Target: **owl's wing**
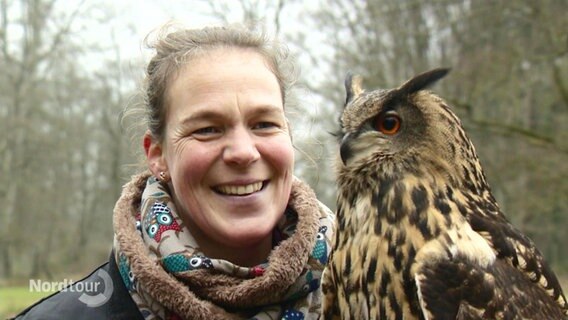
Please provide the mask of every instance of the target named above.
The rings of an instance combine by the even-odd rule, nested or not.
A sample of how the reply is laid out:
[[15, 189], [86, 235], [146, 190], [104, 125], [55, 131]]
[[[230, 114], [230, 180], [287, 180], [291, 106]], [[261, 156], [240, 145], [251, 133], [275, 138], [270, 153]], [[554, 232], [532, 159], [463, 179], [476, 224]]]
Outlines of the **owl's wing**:
[[504, 260], [498, 258], [486, 265], [482, 264], [459, 252], [450, 253], [448, 249], [447, 255], [443, 258], [438, 255], [424, 258], [416, 273], [415, 278], [419, 301], [425, 318], [430, 320], [449, 319], [467, 320], [477, 319], [566, 319], [560, 306], [540, 287], [532, 282], [517, 269]]
[[530, 238], [526, 236], [509, 223], [503, 214], [498, 210], [488, 210], [474, 214], [467, 215], [466, 218], [473, 230], [482, 236], [489, 243], [500, 259], [508, 264], [519, 273], [524, 275], [535, 286], [539, 287], [547, 293], [551, 300], [555, 301], [561, 308], [566, 316], [568, 316], [568, 303], [563, 293], [559, 282], [556, 276]]

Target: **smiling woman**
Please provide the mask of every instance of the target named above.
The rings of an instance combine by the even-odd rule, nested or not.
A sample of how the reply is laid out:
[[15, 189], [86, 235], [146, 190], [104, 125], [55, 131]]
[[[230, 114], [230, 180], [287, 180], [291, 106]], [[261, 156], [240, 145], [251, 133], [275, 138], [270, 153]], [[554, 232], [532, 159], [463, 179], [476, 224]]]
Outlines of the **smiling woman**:
[[180, 215], [205, 255], [226, 259], [243, 266], [252, 266], [264, 262], [272, 248], [272, 231], [287, 206], [292, 185], [293, 149], [283, 109], [283, 104], [277, 79], [268, 67], [262, 55], [250, 49], [218, 48], [194, 57], [182, 66], [166, 93], [168, 111], [165, 121], [166, 133], [161, 141], [153, 137], [150, 131], [145, 136], [149, 166], [155, 176], [167, 171], [167, 178], [173, 190], [173, 201]]
[[[89, 308], [64, 290], [31, 307], [20, 315], [21, 319], [42, 319], [51, 315], [57, 318], [168, 319], [319, 319], [321, 307], [321, 274], [326, 263], [333, 231], [333, 215], [318, 201], [310, 188], [293, 176], [294, 154], [290, 130], [285, 113], [286, 96], [291, 83], [291, 61], [285, 49], [275, 41], [238, 26], [173, 31], [158, 39], [153, 47], [156, 51], [146, 70], [146, 101], [148, 129], [142, 138], [148, 169], [134, 176], [125, 187], [114, 211], [115, 244], [109, 263], [101, 267], [112, 278], [114, 290], [107, 303]], [[96, 272], [79, 283], [96, 281]]]

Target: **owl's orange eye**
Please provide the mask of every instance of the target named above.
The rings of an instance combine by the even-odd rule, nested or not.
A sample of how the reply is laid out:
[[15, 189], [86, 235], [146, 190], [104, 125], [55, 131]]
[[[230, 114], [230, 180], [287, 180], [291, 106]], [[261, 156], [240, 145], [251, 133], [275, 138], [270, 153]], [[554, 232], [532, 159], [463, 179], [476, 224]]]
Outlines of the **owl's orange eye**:
[[388, 113], [380, 116], [377, 120], [377, 130], [387, 135], [393, 135], [397, 133], [400, 129], [401, 127], [401, 120], [399, 116], [394, 114], [390, 114]]

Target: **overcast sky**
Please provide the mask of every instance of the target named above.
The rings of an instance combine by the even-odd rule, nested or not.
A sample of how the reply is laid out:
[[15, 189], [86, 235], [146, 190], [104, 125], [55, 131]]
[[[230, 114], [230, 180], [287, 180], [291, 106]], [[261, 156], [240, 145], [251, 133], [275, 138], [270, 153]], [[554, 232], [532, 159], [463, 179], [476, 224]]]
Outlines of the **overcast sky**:
[[[209, 14], [209, 6], [205, 0], [171, 0], [165, 1], [161, 0], [122, 0], [118, 1], [108, 0], [102, 0], [108, 3], [108, 7], [118, 19], [114, 19], [112, 27], [113, 31], [120, 40], [126, 54], [140, 54], [143, 39], [151, 32], [168, 22], [177, 22], [189, 27], [202, 27], [208, 25], [222, 23], [219, 19]], [[240, 22], [242, 11], [238, 1], [216, 1], [222, 3], [231, 9], [225, 18], [230, 22]], [[296, 3], [286, 7], [281, 18], [283, 29], [297, 28], [297, 23], [292, 23], [294, 9], [304, 5]], [[267, 19], [271, 19], [271, 12], [266, 12]]]

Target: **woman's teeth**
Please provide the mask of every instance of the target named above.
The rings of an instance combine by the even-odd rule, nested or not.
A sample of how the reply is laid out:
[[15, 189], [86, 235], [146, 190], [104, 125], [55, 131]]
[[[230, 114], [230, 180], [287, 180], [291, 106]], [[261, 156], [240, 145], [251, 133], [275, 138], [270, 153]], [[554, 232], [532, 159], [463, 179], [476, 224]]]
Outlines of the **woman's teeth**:
[[219, 186], [216, 188], [220, 193], [228, 195], [246, 195], [251, 194], [258, 191], [262, 189], [263, 183], [261, 182], [256, 182], [256, 183], [245, 185], [233, 186], [235, 185], [227, 185]]

